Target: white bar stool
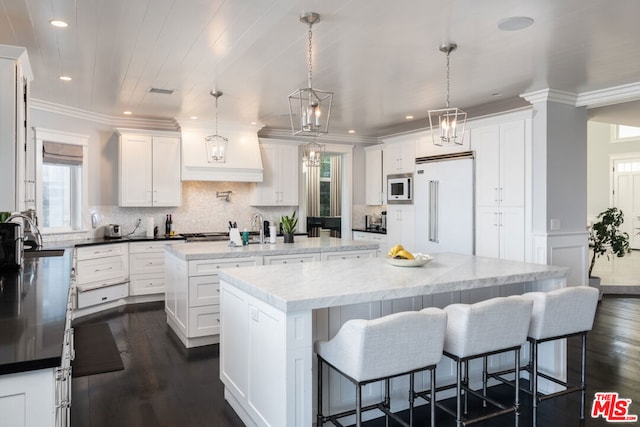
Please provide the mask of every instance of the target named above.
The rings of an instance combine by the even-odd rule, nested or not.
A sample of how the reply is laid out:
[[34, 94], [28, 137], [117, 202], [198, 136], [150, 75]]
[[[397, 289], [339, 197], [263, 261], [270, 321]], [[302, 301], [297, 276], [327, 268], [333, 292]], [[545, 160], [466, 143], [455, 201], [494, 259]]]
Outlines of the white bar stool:
[[[411, 426], [413, 422], [413, 412], [411, 407], [409, 425], [390, 411], [389, 379], [426, 370], [431, 371], [431, 386], [435, 390], [435, 369], [442, 356], [447, 315], [443, 310], [436, 308], [430, 308], [417, 312], [401, 312], [371, 320], [356, 319], [345, 322], [333, 339], [326, 341], [319, 341], [314, 344], [318, 359], [318, 382], [317, 427], [323, 426], [328, 421], [340, 427], [338, 419], [356, 414], [356, 426], [361, 426], [363, 412], [374, 409], [382, 410], [388, 423], [390, 417], [405, 426]], [[322, 368], [324, 362], [355, 385], [356, 389], [356, 409], [329, 415], [323, 415]], [[361, 393], [363, 385], [385, 380], [385, 395], [383, 401], [362, 407]], [[432, 420], [435, 416], [435, 408], [432, 403], [431, 408]], [[409, 394], [412, 407], [413, 388]], [[413, 387], [413, 379], [409, 387]]]
[[[585, 406], [586, 374], [586, 334], [592, 329], [599, 296], [598, 290], [587, 286], [574, 286], [547, 292], [535, 292], [524, 294], [523, 297], [533, 301], [533, 312], [528, 334], [531, 351], [530, 362], [526, 369], [530, 372], [530, 380], [534, 417], [535, 421], [538, 403], [547, 399], [575, 392], [581, 392], [580, 419], [584, 419]], [[570, 385], [565, 381], [539, 371], [538, 362], [538, 344], [546, 342], [570, 337], [573, 336], [581, 336], [581, 375], [580, 384]], [[538, 377], [544, 378], [565, 388], [555, 393], [543, 394], [538, 392]]]
[[[521, 345], [526, 342], [533, 302], [521, 296], [508, 296], [495, 298], [473, 304], [452, 304], [444, 308], [448, 315], [445, 339], [444, 354], [456, 362], [456, 385], [439, 387], [438, 391], [456, 387], [456, 411], [438, 402], [438, 407], [456, 417], [456, 423], [458, 427], [491, 418], [511, 412], [515, 412], [517, 425], [519, 413], [519, 362]], [[505, 405], [487, 396], [486, 377], [487, 373], [487, 356], [514, 350], [515, 355], [516, 387], [513, 405]], [[464, 413], [467, 414], [467, 397], [468, 393], [483, 399], [483, 407], [487, 402], [499, 408], [497, 410], [474, 418], [463, 416], [462, 401], [464, 395]], [[469, 360], [483, 357], [483, 388], [481, 393], [469, 388], [468, 369]]]

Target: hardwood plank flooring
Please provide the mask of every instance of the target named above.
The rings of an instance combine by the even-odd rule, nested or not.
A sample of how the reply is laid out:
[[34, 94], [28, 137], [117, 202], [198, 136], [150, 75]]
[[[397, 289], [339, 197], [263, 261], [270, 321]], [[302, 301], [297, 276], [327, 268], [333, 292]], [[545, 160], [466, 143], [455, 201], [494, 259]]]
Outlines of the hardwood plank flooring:
[[[186, 350], [168, 328], [162, 302], [131, 306], [83, 318], [73, 323], [108, 322], [122, 356], [125, 370], [77, 378], [73, 379], [73, 396], [71, 422], [72, 427], [96, 427], [117, 425], [121, 427], [172, 426], [186, 427], [197, 426], [233, 427], [244, 425], [224, 400], [222, 384], [219, 379], [218, 345]], [[581, 424], [578, 419], [579, 393], [541, 402], [538, 414], [538, 427], [600, 426], [611, 425], [601, 418], [592, 419], [589, 415], [594, 393], [598, 391], [618, 392], [621, 398], [633, 399], [629, 413], [640, 415], [640, 298], [606, 295], [599, 305], [593, 330], [588, 334], [586, 421]], [[576, 378], [579, 371], [579, 341], [571, 338], [568, 346], [569, 378]], [[482, 426], [514, 426], [514, 415], [508, 415], [477, 425]], [[524, 402], [519, 426], [532, 425], [531, 409], [523, 394]], [[452, 426], [456, 423], [441, 410], [437, 412], [437, 426]], [[419, 425], [429, 425], [422, 410], [418, 414]], [[507, 387], [493, 388], [498, 395], [512, 393]], [[374, 420], [364, 425], [371, 427], [384, 426], [382, 420]]]

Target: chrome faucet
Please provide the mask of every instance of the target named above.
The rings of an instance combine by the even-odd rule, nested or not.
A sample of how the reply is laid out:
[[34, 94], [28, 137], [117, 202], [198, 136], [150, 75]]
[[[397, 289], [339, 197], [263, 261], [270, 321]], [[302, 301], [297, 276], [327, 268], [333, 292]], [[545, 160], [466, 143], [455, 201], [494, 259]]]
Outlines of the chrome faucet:
[[30, 231], [25, 231], [25, 236], [30, 235], [34, 237], [36, 248], [40, 248], [43, 244], [42, 236], [40, 231], [31, 217], [22, 213], [14, 213], [7, 218], [5, 222], [9, 222], [16, 218], [19, 218], [27, 222]]
[[259, 220], [259, 227], [260, 231], [259, 242], [260, 244], [264, 244], [264, 222], [263, 217], [261, 213], [256, 213], [253, 218], [252, 223], [252, 228], [256, 225], [256, 221]]

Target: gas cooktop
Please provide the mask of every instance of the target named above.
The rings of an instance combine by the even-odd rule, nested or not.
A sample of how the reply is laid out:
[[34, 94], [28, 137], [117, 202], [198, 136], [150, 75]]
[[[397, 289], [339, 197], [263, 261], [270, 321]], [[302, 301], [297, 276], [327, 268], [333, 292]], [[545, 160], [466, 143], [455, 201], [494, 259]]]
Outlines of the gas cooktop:
[[206, 232], [202, 233], [182, 233], [179, 235], [185, 238], [187, 242], [194, 241], [221, 241], [229, 239], [229, 233], [227, 232]]

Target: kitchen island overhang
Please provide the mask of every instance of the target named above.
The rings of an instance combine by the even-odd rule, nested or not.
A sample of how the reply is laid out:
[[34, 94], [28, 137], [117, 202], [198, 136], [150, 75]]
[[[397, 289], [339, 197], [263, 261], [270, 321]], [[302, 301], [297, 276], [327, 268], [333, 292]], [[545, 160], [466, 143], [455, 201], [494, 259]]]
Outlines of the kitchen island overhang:
[[[298, 265], [253, 267], [220, 271], [221, 296], [220, 372], [225, 388], [225, 398], [247, 425], [311, 426], [314, 418], [314, 370], [313, 341], [330, 338], [345, 320], [355, 317], [377, 317], [399, 311], [419, 309], [428, 306], [442, 306], [456, 302], [468, 303], [493, 297], [535, 291], [546, 291], [566, 286], [567, 268], [448, 253], [435, 254], [433, 262], [419, 268], [404, 268], [392, 266], [380, 258], [345, 261], [335, 261]], [[549, 369], [558, 375], [567, 374], [563, 343], [549, 348], [542, 358]], [[343, 408], [352, 396], [340, 396], [340, 386], [333, 386], [330, 407]], [[438, 373], [438, 380], [448, 380], [446, 369]]]

